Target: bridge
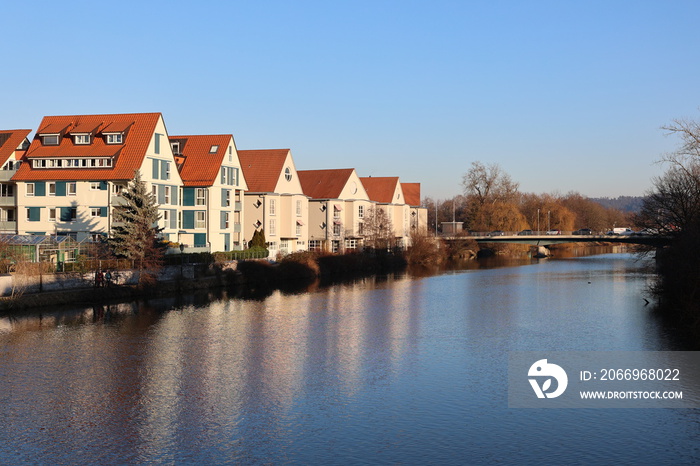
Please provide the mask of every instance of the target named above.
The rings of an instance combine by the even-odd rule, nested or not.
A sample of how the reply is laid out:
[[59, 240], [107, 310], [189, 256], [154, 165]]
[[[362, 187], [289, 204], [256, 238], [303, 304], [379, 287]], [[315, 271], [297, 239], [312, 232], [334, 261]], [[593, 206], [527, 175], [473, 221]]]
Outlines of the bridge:
[[444, 241], [475, 240], [478, 244], [495, 243], [503, 243], [526, 244], [536, 246], [547, 246], [556, 244], [573, 243], [597, 243], [601, 242], [610, 243], [620, 243], [645, 245], [655, 247], [662, 247], [668, 245], [671, 240], [671, 236], [634, 234], [628, 235], [598, 235], [594, 234], [588, 235], [560, 234], [555, 235], [538, 233], [525, 235], [506, 232], [502, 235], [495, 235], [478, 233], [470, 235], [450, 236], [440, 236]]

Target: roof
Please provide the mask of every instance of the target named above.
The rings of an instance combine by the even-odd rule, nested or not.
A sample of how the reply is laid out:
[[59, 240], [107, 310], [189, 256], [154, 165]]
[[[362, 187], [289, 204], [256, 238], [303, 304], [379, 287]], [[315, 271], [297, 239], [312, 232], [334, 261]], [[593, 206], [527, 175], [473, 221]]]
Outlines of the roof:
[[392, 203], [397, 184], [399, 183], [399, 177], [361, 177], [360, 180], [361, 180], [370, 200], [381, 203]]
[[[169, 136], [170, 142], [180, 142], [180, 153], [184, 160], [180, 169], [180, 173], [184, 186], [210, 186], [214, 184], [228, 147], [233, 137], [230, 133], [222, 135], [201, 135], [179, 136]], [[211, 152], [212, 146], [218, 146], [215, 152]], [[180, 156], [175, 158], [179, 162]]]
[[12, 153], [15, 152], [32, 130], [20, 129], [22, 130], [10, 130], [0, 131], [0, 166], [4, 165]]
[[[135, 171], [141, 167], [157, 125], [162, 117], [160, 113], [137, 113], [131, 114], [82, 115], [74, 116], [47, 116], [43, 118], [38, 131], [25, 155], [26, 158], [57, 158], [114, 157], [113, 167], [89, 169], [32, 169], [31, 164], [23, 163], [12, 179], [18, 181], [51, 180], [132, 180]], [[69, 134], [74, 129], [82, 130], [89, 127], [97, 128], [91, 144], [75, 145]], [[106, 144], [105, 138], [101, 137], [102, 131], [115, 132], [115, 128], [128, 129], [122, 144]], [[58, 146], [43, 145], [40, 134], [54, 134], [58, 132], [64, 134]]]
[[420, 183], [401, 183], [401, 186], [406, 204], [411, 206], [418, 207], [421, 205], [420, 190]]
[[261, 150], [239, 150], [238, 154], [244, 177], [248, 187], [248, 192], [257, 193], [270, 193], [275, 192], [276, 187], [284, 166], [284, 164], [290, 152], [290, 149], [265, 149]]
[[303, 193], [307, 196], [313, 199], [336, 199], [340, 198], [341, 192], [346, 185], [350, 177], [355, 169], [326, 169], [324, 170], [303, 170], [297, 172], [302, 186]]

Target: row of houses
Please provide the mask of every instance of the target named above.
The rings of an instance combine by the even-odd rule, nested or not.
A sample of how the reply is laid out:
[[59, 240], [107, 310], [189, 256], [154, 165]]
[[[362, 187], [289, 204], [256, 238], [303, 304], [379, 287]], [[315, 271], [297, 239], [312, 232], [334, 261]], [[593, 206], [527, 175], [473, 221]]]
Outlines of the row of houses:
[[217, 252], [245, 249], [255, 231], [263, 229], [271, 256], [303, 250], [326, 250], [336, 252], [362, 247], [365, 239], [365, 217], [372, 208], [382, 209], [391, 222], [395, 245], [407, 247], [412, 232], [427, 230], [427, 211], [420, 207], [420, 183], [402, 183], [398, 177], [361, 177], [352, 169], [297, 170], [290, 149], [258, 150], [237, 150], [233, 135], [169, 135], [161, 113], [128, 114], [45, 116], [30, 141], [31, 130], [0, 130], [0, 234], [68, 236], [77, 241], [97, 241], [109, 234], [113, 226], [113, 207], [122, 203], [120, 195], [138, 170], [158, 203], [163, 238], [186, 246], [190, 250]]

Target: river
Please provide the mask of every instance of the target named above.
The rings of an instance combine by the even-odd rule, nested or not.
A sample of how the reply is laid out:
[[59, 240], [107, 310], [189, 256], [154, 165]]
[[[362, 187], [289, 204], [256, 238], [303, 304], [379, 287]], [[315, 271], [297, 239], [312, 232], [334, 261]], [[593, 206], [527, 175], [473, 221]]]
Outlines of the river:
[[297, 294], [274, 293], [264, 299], [250, 300], [220, 296], [195, 296], [0, 317], [0, 464], [526, 464], [699, 464], [700, 417], [694, 409], [516, 409], [508, 407], [508, 354], [514, 351], [685, 350], [643, 301], [651, 275], [641, 262], [628, 253], [535, 261], [523, 266], [455, 270], [422, 277], [407, 274], [331, 286]]

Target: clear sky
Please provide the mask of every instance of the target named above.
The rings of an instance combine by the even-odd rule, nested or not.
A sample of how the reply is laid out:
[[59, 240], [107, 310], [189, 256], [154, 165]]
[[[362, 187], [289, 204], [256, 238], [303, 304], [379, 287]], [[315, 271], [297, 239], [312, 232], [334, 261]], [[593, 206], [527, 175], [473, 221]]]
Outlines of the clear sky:
[[445, 198], [461, 193], [461, 178], [473, 160], [499, 164], [527, 192], [577, 192], [590, 196], [642, 195], [664, 168], [653, 162], [678, 144], [659, 128], [675, 118], [700, 118], [700, 1], [443, 1], [326, 1], [165, 1], [28, 1], [3, 4], [0, 129], [35, 129], [44, 115], [149, 112], [162, 112], [169, 134], [233, 134], [239, 149], [291, 148], [298, 169], [355, 168], [360, 176], [399, 176], [402, 181], [422, 183], [422, 197]]

